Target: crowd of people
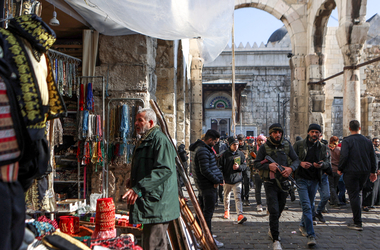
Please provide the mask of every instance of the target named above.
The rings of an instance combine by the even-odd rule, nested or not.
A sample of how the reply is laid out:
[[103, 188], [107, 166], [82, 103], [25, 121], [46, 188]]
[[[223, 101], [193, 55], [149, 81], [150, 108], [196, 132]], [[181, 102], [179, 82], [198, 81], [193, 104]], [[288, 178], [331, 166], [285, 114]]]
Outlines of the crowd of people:
[[[299, 228], [300, 233], [307, 238], [307, 246], [317, 245], [314, 228], [315, 222], [325, 223], [322, 213], [329, 200], [331, 206], [339, 207], [346, 204], [345, 194], [347, 190], [354, 220], [346, 226], [351, 229], [363, 231], [361, 212], [372, 208], [380, 202], [379, 195], [378, 164], [380, 155], [379, 138], [369, 139], [360, 134], [360, 124], [355, 119], [348, 124], [351, 135], [346, 137], [340, 142], [337, 136], [331, 137], [329, 141], [322, 139], [322, 130], [320, 125], [316, 124], [309, 125], [306, 139], [296, 138], [294, 145], [284, 138], [284, 132], [281, 124], [276, 123], [269, 126], [269, 136], [259, 135], [255, 140], [251, 138], [247, 139], [242, 135], [228, 137], [226, 141], [221, 141], [219, 132], [209, 129], [202, 138], [191, 144], [189, 148], [192, 153], [190, 172], [198, 192], [198, 201], [208, 228], [213, 236], [216, 245], [221, 248], [224, 244], [215, 239], [216, 235], [212, 234], [212, 218], [219, 198], [224, 207], [224, 219], [231, 220], [230, 212], [231, 202], [230, 197], [232, 191], [235, 198], [236, 224], [242, 224], [247, 221], [242, 207], [251, 205], [249, 201], [249, 190], [254, 187], [257, 212], [263, 212], [264, 208], [261, 195], [262, 186], [264, 186], [266, 201], [266, 211], [269, 216], [269, 227], [268, 236], [273, 240], [273, 250], [282, 249], [280, 236], [279, 219], [285, 207], [288, 195], [295, 201], [295, 190], [297, 190], [302, 213]], [[175, 164], [176, 153], [168, 138], [158, 128], [154, 111], [150, 109], [142, 109], [137, 113], [135, 125], [137, 134], [141, 137], [137, 144], [132, 163], [131, 177], [127, 182], [128, 191], [122, 196], [130, 206], [130, 223], [144, 223], [144, 249], [167, 249], [166, 231], [170, 221], [180, 216], [177, 183], [177, 172]], [[183, 161], [187, 161], [187, 152], [182, 144], [178, 153]], [[314, 201], [318, 190], [321, 200], [316, 208]]]
[[[199, 193], [199, 202], [210, 232], [212, 232], [211, 222], [215, 208], [218, 204], [218, 197], [224, 208], [224, 218], [230, 221], [230, 194], [234, 194], [237, 224], [241, 224], [248, 220], [243, 213], [243, 206], [250, 206], [249, 195], [250, 188], [254, 188], [255, 194], [256, 208], [258, 212], [264, 212], [261, 194], [262, 185], [264, 186], [266, 201], [266, 211], [269, 216], [269, 227], [268, 236], [273, 240], [273, 250], [282, 249], [280, 236], [279, 219], [283, 210], [286, 209], [286, 201], [289, 195], [292, 201], [296, 200], [295, 191], [297, 189], [302, 215], [299, 226], [300, 233], [307, 238], [307, 246], [313, 246], [317, 244], [314, 230], [314, 224], [326, 222], [322, 213], [326, 211], [327, 202], [333, 207], [345, 206], [349, 201], [353, 215], [353, 221], [346, 226], [357, 231], [363, 231], [361, 212], [369, 210], [380, 204], [379, 181], [376, 176], [380, 174], [378, 167], [380, 159], [379, 138], [371, 139], [360, 134], [360, 123], [354, 120], [349, 123], [350, 136], [345, 137], [341, 142], [337, 136], [332, 136], [328, 141], [323, 139], [321, 126], [317, 124], [309, 124], [305, 140], [297, 135], [296, 141], [293, 145], [285, 138], [282, 126], [278, 123], [272, 124], [269, 128], [269, 136], [260, 135], [254, 139], [248, 138], [241, 134], [221, 140], [219, 133], [214, 130], [208, 130], [203, 137], [189, 147], [194, 155], [190, 170], [194, 179], [195, 185]], [[320, 196], [320, 201], [317, 207], [314, 200], [318, 191]], [[217, 246], [221, 248], [224, 244], [214, 239]], [[348, 195], [346, 200], [346, 190]]]

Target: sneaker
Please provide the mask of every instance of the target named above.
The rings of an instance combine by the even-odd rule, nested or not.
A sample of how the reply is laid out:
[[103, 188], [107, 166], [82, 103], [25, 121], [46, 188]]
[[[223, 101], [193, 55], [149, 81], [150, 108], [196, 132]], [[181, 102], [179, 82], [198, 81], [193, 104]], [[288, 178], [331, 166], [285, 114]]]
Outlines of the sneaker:
[[237, 219], [238, 224], [243, 224], [246, 220], [247, 222], [247, 219], [244, 215], [240, 214], [238, 217], [238, 221]]
[[215, 239], [214, 239], [216, 246], [219, 248], [223, 247], [225, 245], [223, 243], [218, 241]]
[[310, 246], [315, 246], [316, 244], [316, 240], [314, 236], [309, 236], [308, 239], [307, 245]]
[[[269, 228], [268, 235], [273, 242], [273, 237]], [[278, 238], [278, 241], [282, 240], [281, 239], [280, 235]]]
[[307, 237], [308, 235], [306, 230], [305, 227], [301, 226], [299, 227], [299, 231], [300, 231], [302, 236]]
[[315, 216], [315, 218], [319, 220], [320, 222], [325, 223], [326, 221], [321, 213], [317, 213]]
[[259, 205], [257, 205], [257, 212], [263, 212], [263, 209], [261, 204]]
[[362, 210], [366, 212], [369, 212], [369, 208], [367, 207], [363, 207]]
[[322, 213], [328, 213], [328, 211], [325, 207], [322, 211]]
[[243, 202], [243, 206], [250, 206], [250, 204], [248, 200], [244, 200]]
[[276, 240], [273, 242], [273, 250], [282, 250], [281, 244], [280, 241]]
[[224, 219], [229, 219], [229, 211], [225, 211], [224, 215]]
[[363, 229], [362, 225], [353, 223], [350, 223], [346, 226], [350, 229], [351, 229], [359, 231], [363, 231]]
[[313, 218], [313, 225], [317, 225], [318, 221], [317, 223], [317, 219], [314, 215]]

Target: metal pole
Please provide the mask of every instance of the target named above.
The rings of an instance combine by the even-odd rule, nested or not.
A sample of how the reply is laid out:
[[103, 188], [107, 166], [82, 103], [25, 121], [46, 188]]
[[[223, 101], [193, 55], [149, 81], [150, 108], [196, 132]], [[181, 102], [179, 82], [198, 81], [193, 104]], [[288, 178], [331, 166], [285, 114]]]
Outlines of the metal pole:
[[232, 31], [232, 122], [231, 131], [233, 134], [234, 135], [236, 134], [236, 130], [235, 105], [235, 53], [234, 34], [234, 22], [233, 20]]
[[278, 123], [280, 123], [280, 95], [278, 92]]

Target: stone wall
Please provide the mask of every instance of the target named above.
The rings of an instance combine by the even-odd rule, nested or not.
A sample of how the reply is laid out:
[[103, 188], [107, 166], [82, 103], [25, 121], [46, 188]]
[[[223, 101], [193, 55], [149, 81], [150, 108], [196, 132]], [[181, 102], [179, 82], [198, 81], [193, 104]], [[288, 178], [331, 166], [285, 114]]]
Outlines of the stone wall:
[[[143, 35], [113, 36], [105, 36], [101, 35], [99, 38], [99, 57], [100, 65], [96, 67], [96, 75], [105, 77], [106, 82], [108, 78], [108, 92], [109, 96], [106, 99], [106, 105], [111, 98], [139, 98], [143, 99], [145, 107], [149, 107], [149, 99], [155, 99], [157, 82], [155, 70], [156, 66], [156, 58], [157, 40]], [[108, 185], [109, 191], [109, 196], [114, 198], [117, 209], [124, 209], [126, 204], [120, 201], [121, 196], [125, 193], [125, 183], [130, 174], [131, 165], [125, 163], [121, 158], [112, 163], [108, 162], [109, 174], [109, 181]], [[92, 186], [91, 192], [101, 192], [102, 172], [99, 167], [97, 172], [93, 171], [91, 180]], [[94, 86], [95, 103], [101, 103], [101, 88], [95, 86], [101, 86], [100, 84]], [[135, 101], [126, 103], [130, 105], [135, 105]], [[106, 133], [107, 128], [103, 129]]]

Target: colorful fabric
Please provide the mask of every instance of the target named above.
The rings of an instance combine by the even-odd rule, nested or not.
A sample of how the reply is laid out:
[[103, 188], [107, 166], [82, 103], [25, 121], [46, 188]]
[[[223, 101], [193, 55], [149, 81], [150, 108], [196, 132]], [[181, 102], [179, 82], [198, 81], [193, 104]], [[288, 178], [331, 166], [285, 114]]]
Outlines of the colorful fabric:
[[51, 119], [66, 112], [62, 96], [58, 93], [56, 84], [55, 84], [52, 72], [50, 60], [46, 56], [46, 63], [48, 68], [47, 83], [49, 91], [49, 105], [48, 116], [45, 115], [45, 108], [43, 107], [41, 97], [38, 90], [38, 84], [35, 80], [35, 74], [29, 62], [25, 48], [20, 38], [14, 34], [19, 35], [29, 41], [34, 49], [38, 50], [39, 53], [45, 53], [51, 47], [55, 40], [55, 34], [41, 19], [35, 15], [24, 15], [11, 20], [9, 30], [4, 29], [0, 29], [0, 35], [2, 39], [8, 43], [2, 46], [7, 47], [12, 56], [14, 67], [17, 71], [17, 79], [14, 80], [15, 89], [22, 115], [28, 128], [45, 128], [45, 123], [47, 118]]
[[131, 238], [131, 236], [120, 236], [115, 238], [104, 240], [91, 240], [91, 243], [90, 248], [92, 249], [96, 246], [100, 246], [105, 247], [109, 249], [114, 249], [123, 250], [134, 249], [135, 245]]
[[121, 137], [123, 141], [124, 145], [127, 141], [127, 135], [129, 131], [129, 113], [128, 106], [124, 104], [122, 107], [121, 121], [120, 125], [120, 129]]
[[87, 110], [92, 111], [94, 111], [94, 101], [93, 94], [92, 83], [88, 83], [87, 87], [86, 96], [86, 106]]

